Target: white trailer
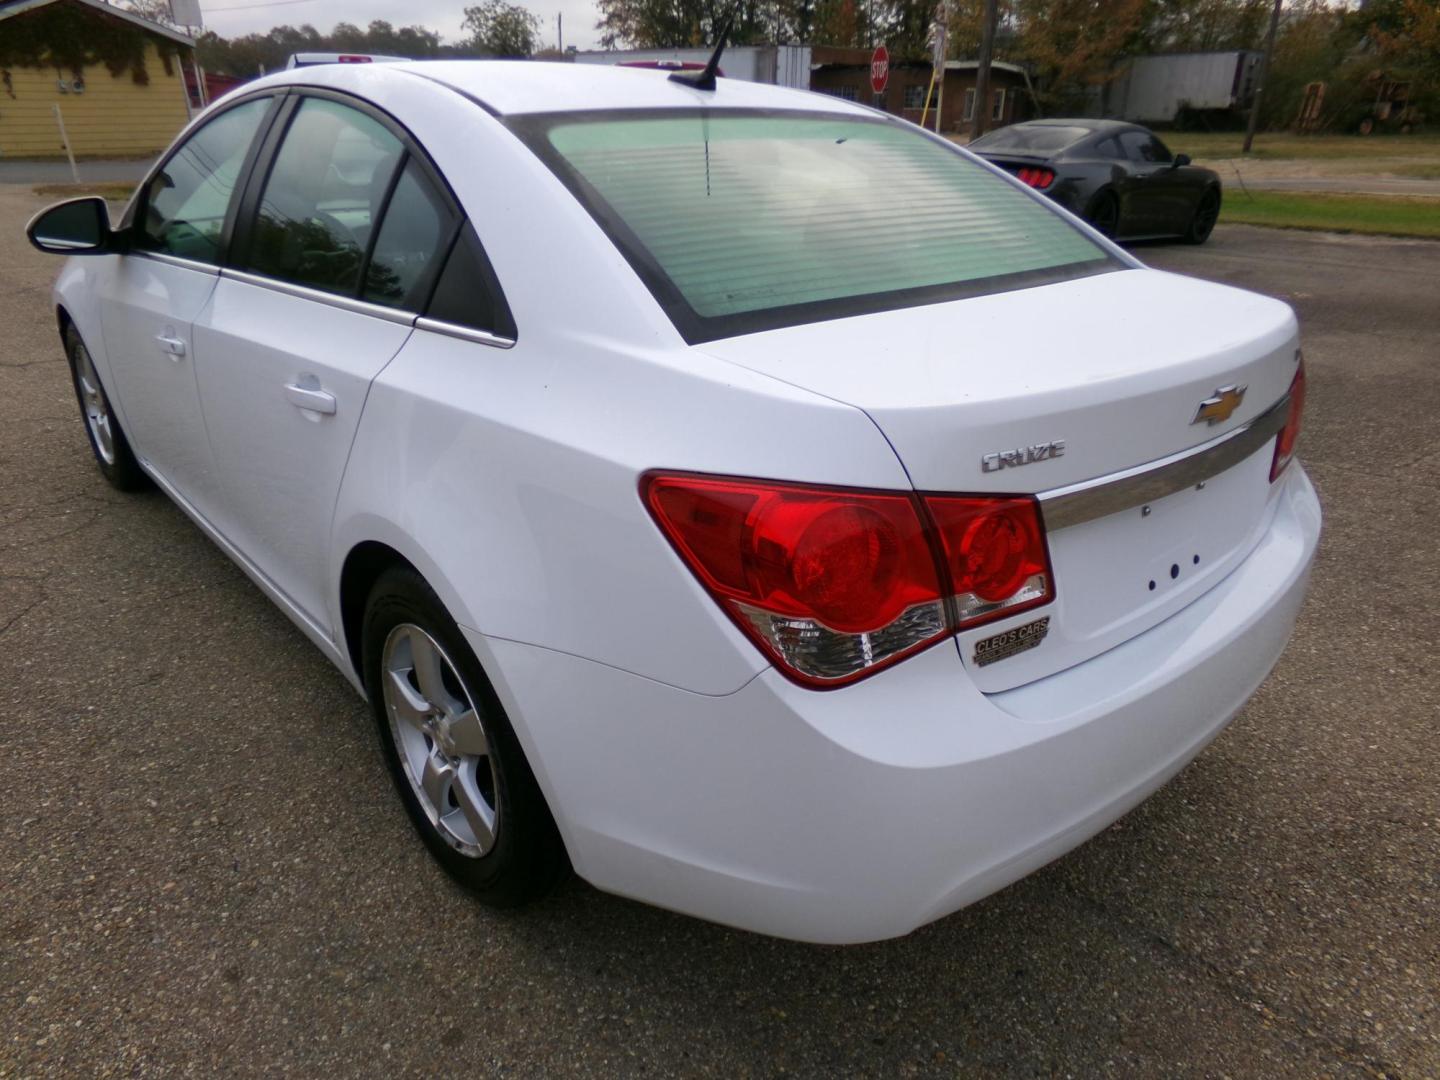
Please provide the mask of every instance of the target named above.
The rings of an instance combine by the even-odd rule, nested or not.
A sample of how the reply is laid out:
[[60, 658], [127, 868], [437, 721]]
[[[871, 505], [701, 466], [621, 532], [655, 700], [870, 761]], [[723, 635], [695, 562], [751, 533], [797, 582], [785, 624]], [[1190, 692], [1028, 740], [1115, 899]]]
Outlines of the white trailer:
[[1144, 123], [1171, 123], [1182, 110], [1229, 111], [1247, 108], [1253, 95], [1255, 69], [1262, 53], [1250, 50], [1150, 55], [1135, 58], [1113, 83], [1104, 88], [1101, 107], [1104, 115]]

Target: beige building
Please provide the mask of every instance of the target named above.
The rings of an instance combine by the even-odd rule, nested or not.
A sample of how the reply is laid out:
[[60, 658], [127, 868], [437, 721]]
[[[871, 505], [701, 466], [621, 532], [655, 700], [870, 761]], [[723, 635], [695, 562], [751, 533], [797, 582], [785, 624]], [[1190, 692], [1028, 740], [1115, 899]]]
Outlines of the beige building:
[[61, 119], [76, 157], [151, 155], [165, 148], [190, 117], [190, 102], [182, 67], [194, 64], [192, 38], [99, 0], [0, 0], [0, 157], [57, 157], [65, 154], [60, 127]]

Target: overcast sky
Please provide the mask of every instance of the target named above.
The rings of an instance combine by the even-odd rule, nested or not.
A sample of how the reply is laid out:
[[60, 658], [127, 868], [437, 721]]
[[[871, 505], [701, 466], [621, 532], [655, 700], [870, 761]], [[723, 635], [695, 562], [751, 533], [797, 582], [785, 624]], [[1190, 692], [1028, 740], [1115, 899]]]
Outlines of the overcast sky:
[[[200, 0], [206, 26], [222, 36], [231, 37], [254, 32], [262, 33], [276, 25], [310, 23], [326, 33], [338, 22], [347, 21], [363, 27], [379, 18], [398, 26], [420, 24], [440, 33], [445, 41], [455, 42], [461, 35], [460, 25], [466, 0], [356, 0], [210, 0]], [[592, 0], [529, 0], [526, 6], [541, 19], [541, 44], [553, 47], [556, 43], [556, 16], [563, 13], [564, 41], [583, 49], [599, 47], [594, 26], [598, 16]]]

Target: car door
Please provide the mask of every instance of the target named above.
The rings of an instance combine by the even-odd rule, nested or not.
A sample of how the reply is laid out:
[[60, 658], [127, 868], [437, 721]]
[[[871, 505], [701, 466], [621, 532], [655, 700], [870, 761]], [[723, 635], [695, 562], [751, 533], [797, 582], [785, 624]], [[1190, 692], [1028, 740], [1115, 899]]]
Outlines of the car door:
[[215, 471], [203, 420], [193, 365], [192, 324], [214, 290], [235, 198], [276, 98], [268, 95], [241, 102], [217, 115], [185, 139], [150, 178], [131, 211], [129, 252], [118, 259], [112, 272], [103, 276], [99, 292], [101, 326], [114, 392], [127, 423], [127, 433], [137, 454], [198, 511], [207, 515], [216, 494]]
[[1188, 178], [1174, 166], [1174, 157], [1166, 146], [1150, 132], [1140, 129], [1121, 131], [1118, 138], [1127, 158], [1128, 178], [1127, 235], [1147, 235], [1173, 233], [1184, 227], [1176, 223], [1186, 218], [1185, 209], [1188, 194]]
[[221, 528], [271, 583], [317, 626], [325, 628], [329, 529], [340, 481], [371, 382], [406, 342], [460, 221], [439, 178], [393, 122], [359, 103], [319, 91], [292, 98], [273, 131], [240, 210], [233, 257], [194, 328], [200, 394], [225, 497]]

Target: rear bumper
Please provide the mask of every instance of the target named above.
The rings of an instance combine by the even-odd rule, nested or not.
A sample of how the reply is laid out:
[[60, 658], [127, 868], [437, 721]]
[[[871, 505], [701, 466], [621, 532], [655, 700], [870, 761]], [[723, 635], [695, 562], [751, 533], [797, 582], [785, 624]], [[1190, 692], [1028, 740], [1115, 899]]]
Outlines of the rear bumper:
[[549, 799], [578, 873], [602, 889], [744, 929], [802, 940], [847, 944], [901, 935], [993, 892], [1072, 848], [1133, 807], [1187, 764], [1243, 706], [1284, 650], [1299, 610], [1320, 529], [1320, 505], [1298, 465], [1282, 481], [1270, 526], [1253, 552], [1221, 583], [1167, 621], [1089, 661], [1013, 690], [986, 696], [974, 689], [952, 644], [943, 644], [853, 687], [821, 694], [799, 688], [768, 669], [732, 695], [702, 696], [568, 655], [466, 632], [492, 674]]

